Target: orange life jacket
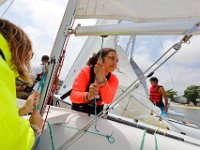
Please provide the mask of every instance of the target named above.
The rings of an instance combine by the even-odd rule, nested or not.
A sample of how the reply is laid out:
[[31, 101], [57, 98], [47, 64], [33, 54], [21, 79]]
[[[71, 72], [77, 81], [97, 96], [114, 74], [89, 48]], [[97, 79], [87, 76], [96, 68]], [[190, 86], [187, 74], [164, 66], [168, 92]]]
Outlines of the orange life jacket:
[[163, 86], [157, 85], [155, 86], [151, 86], [150, 91], [150, 100], [153, 102], [162, 102], [162, 96], [159, 92], [159, 88]]

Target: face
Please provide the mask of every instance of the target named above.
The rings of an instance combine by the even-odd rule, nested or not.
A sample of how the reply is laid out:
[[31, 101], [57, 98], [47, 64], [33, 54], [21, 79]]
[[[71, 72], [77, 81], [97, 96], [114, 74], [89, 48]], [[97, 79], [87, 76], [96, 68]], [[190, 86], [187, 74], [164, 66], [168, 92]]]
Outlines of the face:
[[154, 86], [157, 84], [155, 81], [150, 81], [151, 85]]
[[48, 60], [44, 60], [43, 59], [42, 64], [48, 64]]
[[112, 72], [116, 69], [118, 61], [118, 58], [117, 53], [113, 52], [109, 52], [107, 55], [107, 56], [104, 57], [104, 63], [105, 71], [108, 72]]

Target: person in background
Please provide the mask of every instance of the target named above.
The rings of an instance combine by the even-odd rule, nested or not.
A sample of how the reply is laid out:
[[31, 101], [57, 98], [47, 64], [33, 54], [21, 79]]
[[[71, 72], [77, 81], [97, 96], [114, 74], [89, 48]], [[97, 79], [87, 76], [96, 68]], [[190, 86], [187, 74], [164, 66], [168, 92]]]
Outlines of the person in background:
[[[118, 61], [118, 57], [117, 53], [114, 49], [108, 48], [104, 48], [101, 53], [101, 51], [100, 51], [88, 60], [87, 65], [86, 67], [82, 68], [75, 80], [73, 84], [72, 89], [70, 96], [70, 98], [72, 102], [72, 109], [75, 110], [88, 113], [89, 114], [95, 114], [95, 109], [94, 98], [96, 98], [97, 102], [97, 113], [101, 112], [103, 109], [104, 104], [109, 104], [113, 101], [116, 91], [118, 87], [118, 80], [117, 76], [113, 73], [112, 72], [116, 69]], [[102, 58], [99, 57], [102, 53]]]
[[[0, 150], [31, 150], [34, 143], [34, 138], [39, 134], [43, 124], [43, 120], [38, 111], [34, 111], [34, 106], [38, 104], [39, 93], [35, 92], [31, 95], [29, 97], [23, 106], [20, 108], [17, 107], [16, 94], [16, 77], [20, 77], [24, 82], [30, 82], [30, 60], [33, 54], [31, 42], [25, 32], [17, 26], [10, 22], [4, 19], [0, 19], [0, 79], [0, 134], [1, 132], [0, 141]], [[24, 114], [32, 113], [30, 119], [28, 120], [20, 116], [24, 115]]]
[[49, 60], [49, 56], [47, 55], [43, 55], [41, 59], [41, 63], [40, 66], [36, 67], [38, 68], [33, 68], [32, 73], [35, 79], [35, 84], [33, 88], [34, 90], [38, 90], [37, 89], [39, 85], [39, 82], [41, 79], [44, 72], [47, 71], [47, 67]]
[[41, 59], [41, 63], [39, 67], [38, 65], [38, 67], [33, 69], [33, 76], [35, 77], [36, 81], [40, 81], [43, 74], [47, 69], [47, 67], [49, 60], [49, 56], [47, 55], [43, 55]]
[[[152, 85], [150, 89], [150, 99], [153, 104], [160, 108], [162, 114], [165, 115], [168, 111], [168, 99], [165, 91], [163, 86], [158, 84], [158, 79], [156, 77], [152, 77], [150, 80], [151, 85]], [[165, 104], [164, 104], [162, 100], [164, 96]]]

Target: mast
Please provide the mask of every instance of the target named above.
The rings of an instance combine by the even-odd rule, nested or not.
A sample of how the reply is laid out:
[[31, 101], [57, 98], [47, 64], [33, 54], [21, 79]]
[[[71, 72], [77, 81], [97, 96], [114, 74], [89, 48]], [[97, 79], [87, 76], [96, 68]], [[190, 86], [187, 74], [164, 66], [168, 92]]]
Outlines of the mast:
[[53, 80], [56, 78], [57, 72], [60, 66], [58, 65], [61, 63], [62, 59], [62, 55], [63, 55], [66, 42], [66, 41], [69, 37], [70, 33], [68, 33], [69, 30], [72, 24], [73, 18], [76, 8], [78, 0], [69, 0], [65, 13], [58, 32], [54, 43], [52, 51], [50, 57], [50, 62], [48, 68], [48, 73], [46, 78], [46, 82], [43, 89], [40, 99], [39, 107], [41, 115], [43, 115], [46, 107], [46, 105], [52, 93], [51, 94], [53, 87]]

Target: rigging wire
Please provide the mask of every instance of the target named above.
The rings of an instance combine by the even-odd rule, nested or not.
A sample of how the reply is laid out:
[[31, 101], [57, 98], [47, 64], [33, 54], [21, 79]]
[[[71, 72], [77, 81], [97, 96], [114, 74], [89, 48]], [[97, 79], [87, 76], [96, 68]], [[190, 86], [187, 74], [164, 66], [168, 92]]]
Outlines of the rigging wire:
[[[97, 117], [91, 119], [87, 125], [86, 125], [78, 132], [58, 148], [59, 150], [63, 150], [67, 148], [77, 140], [82, 137], [85, 133], [85, 132], [89, 127], [99, 119], [99, 117], [104, 116], [102, 115], [107, 114], [110, 109], [111, 109], [117, 104], [121, 101], [122, 101], [125, 96], [131, 93], [131, 92], [139, 87], [139, 84], [135, 84], [140, 80], [138, 79], [135, 80], [135, 81], [130, 84], [130, 87], [129, 85], [125, 91], [124, 89], [124, 92], [117, 97], [116, 98], [112, 104], [108, 105], [107, 109], [106, 110], [104, 114], [103, 111], [99, 113]], [[164, 57], [167, 53], [173, 49], [176, 44], [174, 45], [166, 52], [153, 64], [144, 72], [144, 74], [148, 72], [151, 68], [155, 66], [156, 63]], [[176, 53], [178, 51], [175, 51], [157, 67], [152, 71], [154, 72], [156, 70], [162, 65]], [[125, 95], [123, 94], [126, 93]]]
[[174, 81], [172, 75], [169, 65], [168, 61], [167, 63], [166, 61], [166, 65], [171, 78], [172, 84], [174, 89], [176, 89]]
[[[108, 36], [101, 36], [102, 40], [101, 45], [100, 55], [100, 59], [102, 59], [103, 51], [104, 38]], [[94, 109], [94, 114], [96, 118], [97, 116], [97, 101], [95, 96], [94, 101], [94, 106], [95, 104]], [[97, 121], [95, 125], [95, 129], [97, 132], [101, 132], [97, 129]], [[98, 82], [98, 78], [96, 76], [95, 78], [95, 82]]]
[[1, 18], [5, 15], [15, 0], [12, 0], [12, 1], [8, 6], [4, 12], [1, 16]]
[[[172, 75], [169, 65], [169, 62], [166, 62], [167, 69], [169, 73], [174, 90], [175, 88], [176, 90], [175, 85]], [[164, 46], [162, 42], [160, 37], [158, 37], [159, 42], [163, 50], [164, 50]]]
[[[94, 132], [86, 130], [85, 132], [88, 133], [103, 137], [105, 137], [108, 141], [110, 144], [114, 144], [115, 142], [115, 138], [113, 136], [114, 132], [110, 133], [112, 134], [109, 134], [105, 135], [107, 134], [102, 134], [98, 132]], [[55, 124], [56, 126], [60, 126], [71, 129], [75, 130], [80, 131], [80, 129], [75, 127], [70, 126], [66, 124], [62, 124], [58, 123], [60, 124]]]

